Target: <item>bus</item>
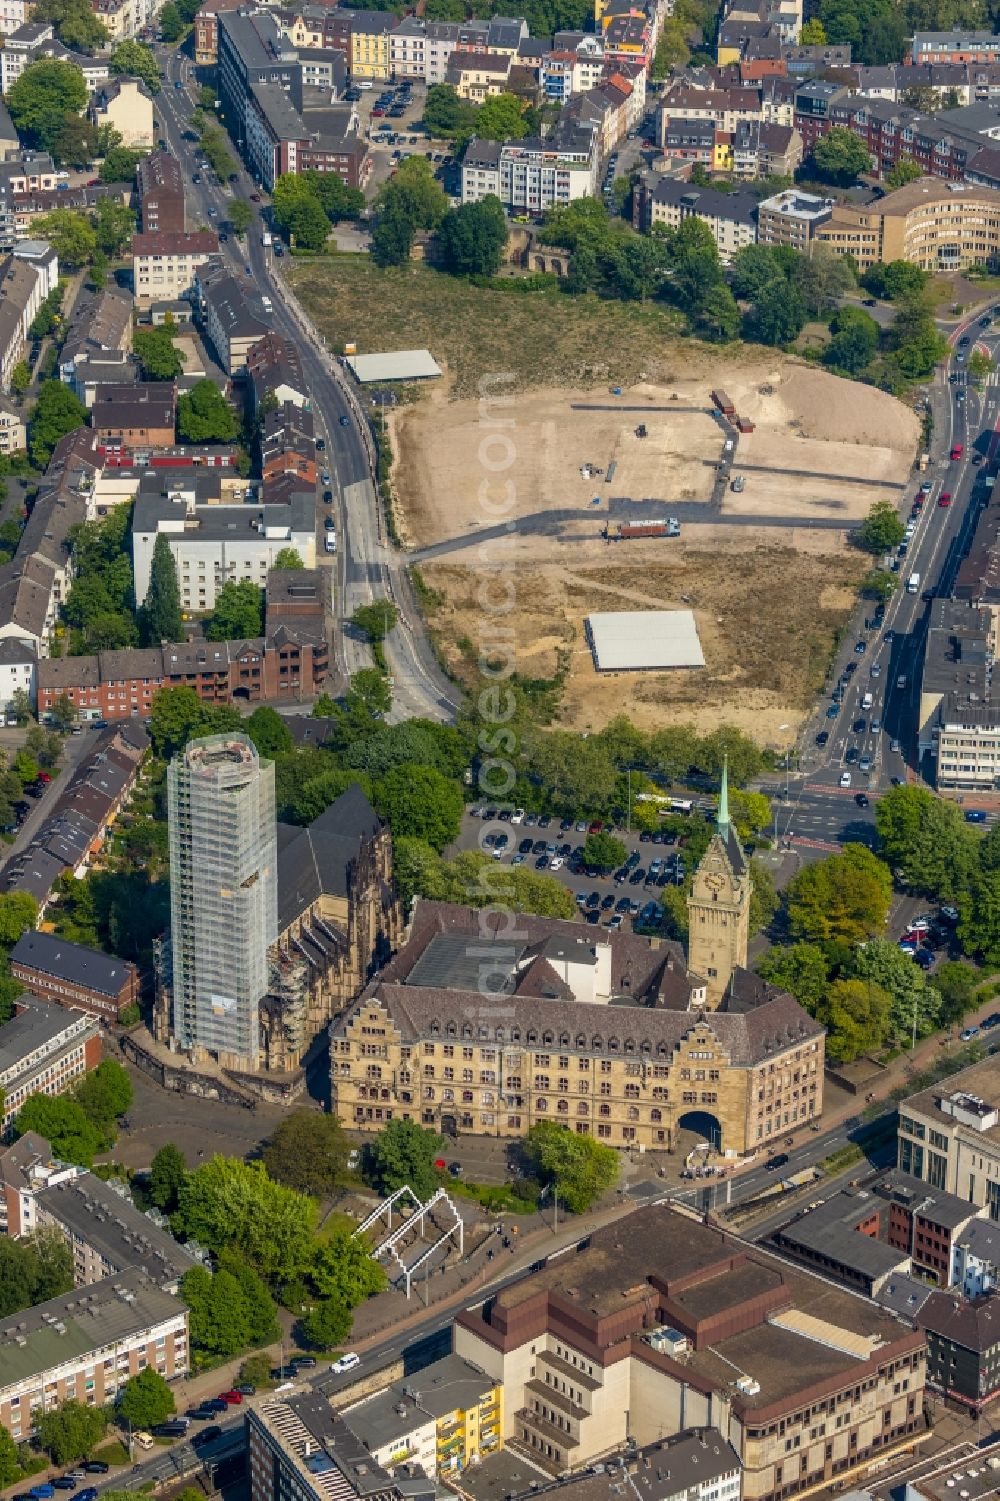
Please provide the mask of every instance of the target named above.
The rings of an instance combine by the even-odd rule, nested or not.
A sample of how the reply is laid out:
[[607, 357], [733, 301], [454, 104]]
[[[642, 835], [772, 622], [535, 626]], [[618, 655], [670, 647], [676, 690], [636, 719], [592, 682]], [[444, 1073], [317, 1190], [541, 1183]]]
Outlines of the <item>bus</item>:
[[669, 808], [670, 812], [688, 814], [693, 810], [694, 802], [692, 798], [679, 798], [671, 797], [669, 803]]

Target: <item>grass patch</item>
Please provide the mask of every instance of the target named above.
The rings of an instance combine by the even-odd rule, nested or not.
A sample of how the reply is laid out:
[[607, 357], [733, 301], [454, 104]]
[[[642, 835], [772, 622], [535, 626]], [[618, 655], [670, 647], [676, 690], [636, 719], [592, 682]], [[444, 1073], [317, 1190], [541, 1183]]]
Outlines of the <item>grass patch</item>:
[[122, 1465], [131, 1462], [128, 1450], [121, 1441], [115, 1440], [96, 1449], [88, 1458], [103, 1461], [112, 1466]]
[[840, 1149], [822, 1161], [819, 1165], [821, 1171], [828, 1177], [833, 1177], [837, 1176], [849, 1168], [863, 1161], [865, 1155], [861, 1147], [852, 1143]]
[[485, 1185], [463, 1182], [455, 1180], [448, 1185], [448, 1190], [451, 1194], [478, 1202], [486, 1211], [509, 1213], [525, 1216], [537, 1212], [537, 1201], [520, 1198], [509, 1187], [494, 1185]]
[[[455, 396], [475, 396], [484, 371], [512, 375], [515, 387], [633, 383], [644, 376], [652, 380], [675, 370], [676, 349], [670, 347], [685, 326], [681, 315], [660, 303], [632, 304], [542, 290], [520, 297], [476, 286], [419, 264], [379, 269], [367, 257], [346, 256], [299, 262], [286, 268], [286, 275], [309, 314], [335, 349], [357, 340], [365, 350], [428, 347], [453, 376]], [[497, 384], [496, 395], [511, 387]]]

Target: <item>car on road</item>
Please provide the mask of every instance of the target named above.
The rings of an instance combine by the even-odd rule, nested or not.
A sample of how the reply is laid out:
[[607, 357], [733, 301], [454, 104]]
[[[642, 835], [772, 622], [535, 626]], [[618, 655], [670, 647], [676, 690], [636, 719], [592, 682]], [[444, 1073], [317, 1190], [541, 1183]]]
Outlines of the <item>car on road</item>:
[[821, 748], [826, 746], [829, 740], [829, 732], [824, 730], [818, 733], [815, 738], [815, 742], [816, 746]]
[[979, 809], [970, 808], [966, 810], [964, 815], [966, 823], [973, 823], [977, 824], [986, 822], [986, 811]]
[[853, 722], [852, 730], [856, 734], [860, 734], [864, 733], [867, 727], [867, 721], [864, 717], [860, 717]]
[[836, 704], [831, 704], [826, 711], [826, 717], [832, 720], [837, 718], [839, 713], [839, 706]]
[[331, 1365], [330, 1369], [335, 1374], [341, 1374], [353, 1369], [360, 1364], [360, 1358], [356, 1352], [347, 1352]]
[[994, 1012], [980, 1023], [980, 1027], [982, 1031], [990, 1031], [1000, 1025], [1000, 1012]]
[[847, 765], [853, 765], [858, 761], [860, 753], [857, 747], [853, 746], [847, 749], [844, 760]]
[[87, 1487], [76, 1493], [76, 1501], [97, 1501], [98, 1493], [97, 1489], [93, 1487]]
[[953, 461], [957, 461], [963, 456], [964, 450], [964, 445], [961, 443], [955, 443], [950, 451], [950, 459]]
[[877, 306], [877, 299], [873, 297], [862, 299], [862, 306], [871, 307]]
[[941, 508], [946, 508], [950, 506], [952, 497], [950, 492], [942, 491], [938, 499], [938, 506]]
[[257, 203], [261, 203], [261, 195], [258, 193], [251, 193], [249, 196], [251, 202]]
[[876, 717], [871, 720], [870, 727], [871, 734], [879, 734], [882, 728], [882, 724], [880, 718]]
[[971, 342], [971, 336], [967, 335], [963, 335], [958, 342], [958, 348], [964, 348], [969, 346]]
[[877, 662], [873, 662], [870, 669], [870, 678], [877, 679], [881, 674], [881, 664]]
[[109, 1472], [110, 1466], [107, 1462], [95, 1460], [84, 1462], [82, 1466], [85, 1473], [90, 1474], [105, 1474]]
[[774, 1155], [767, 1160], [764, 1164], [765, 1171], [774, 1171], [788, 1164], [789, 1158], [787, 1153], [782, 1152]]
[[192, 1443], [195, 1445], [204, 1445], [222, 1437], [223, 1431], [219, 1425], [211, 1425], [192, 1437]]
[[342, 414], [339, 418], [339, 425], [342, 427], [348, 427], [350, 419], [347, 414]]
[[844, 771], [840, 777], [840, 786], [844, 788], [850, 788], [852, 781], [852, 776], [850, 771]]
[[866, 808], [870, 806], [870, 801], [867, 795], [863, 792], [859, 792], [855, 797], [855, 801], [856, 805], [862, 808]]
[[859, 640], [856, 644], [854, 650], [856, 655], [860, 656], [865, 654], [867, 650], [867, 642], [863, 640]]

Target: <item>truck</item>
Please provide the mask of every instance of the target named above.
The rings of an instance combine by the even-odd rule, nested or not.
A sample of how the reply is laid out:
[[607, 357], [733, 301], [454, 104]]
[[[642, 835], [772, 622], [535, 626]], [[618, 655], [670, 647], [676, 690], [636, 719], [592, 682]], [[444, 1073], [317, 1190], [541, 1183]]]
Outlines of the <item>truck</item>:
[[675, 516], [646, 521], [642, 520], [617, 523], [613, 528], [609, 525], [605, 527], [603, 534], [607, 541], [612, 541], [651, 537], [678, 537], [681, 532], [681, 524]]
[[733, 479], [731, 483], [731, 491], [738, 493], [742, 493], [745, 488], [745, 478], [742, 474], [738, 474]]
[[906, 586], [906, 591], [911, 594], [918, 594], [920, 587], [920, 579], [921, 577], [919, 572], [912, 572], [908, 578]]
[[927, 469], [929, 464], [930, 456], [928, 452], [924, 452], [919, 456], [918, 463], [918, 468], [919, 472], [925, 472]]
[[264, 247], [270, 247], [272, 243], [272, 236], [270, 232], [264, 231], [261, 235], [261, 245]]
[[736, 410], [734, 403], [724, 390], [720, 389], [716, 389], [711, 392], [711, 401], [718, 411], [724, 415], [731, 416], [735, 414]]

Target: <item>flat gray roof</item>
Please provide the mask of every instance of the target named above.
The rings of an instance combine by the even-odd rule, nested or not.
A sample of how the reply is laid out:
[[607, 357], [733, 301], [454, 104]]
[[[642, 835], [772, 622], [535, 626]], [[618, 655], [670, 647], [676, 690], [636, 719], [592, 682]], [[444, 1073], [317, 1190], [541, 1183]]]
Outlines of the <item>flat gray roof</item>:
[[360, 383], [436, 378], [442, 376], [442, 371], [427, 349], [417, 349], [373, 354], [350, 356], [344, 360]]
[[351, 1430], [371, 1453], [395, 1439], [424, 1426], [430, 1419], [437, 1420], [456, 1410], [465, 1411], [479, 1403], [497, 1384], [479, 1368], [456, 1354], [450, 1354], [418, 1371], [405, 1381], [390, 1386], [341, 1413]]
[[670, 611], [624, 611], [595, 613], [587, 617], [587, 628], [593, 651], [595, 666], [599, 671], [624, 670], [645, 670], [675, 667], [704, 667], [705, 661], [693, 613], [689, 610]]

